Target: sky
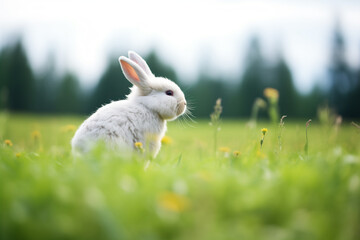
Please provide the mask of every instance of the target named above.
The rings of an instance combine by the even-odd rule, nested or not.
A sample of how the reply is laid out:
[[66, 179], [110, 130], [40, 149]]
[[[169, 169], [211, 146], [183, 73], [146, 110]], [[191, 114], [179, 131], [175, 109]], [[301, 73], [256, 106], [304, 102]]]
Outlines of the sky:
[[144, 56], [155, 49], [163, 61], [174, 67], [180, 78], [186, 82], [194, 81], [203, 69], [213, 76], [221, 76], [231, 81], [244, 71], [246, 51], [252, 36], [257, 35], [260, 39], [261, 47], [265, 57], [272, 62], [280, 52], [290, 66], [297, 88], [306, 93], [317, 83], [322, 83], [328, 66], [331, 46], [331, 37], [335, 24], [338, 19], [346, 41], [346, 54], [349, 65], [354, 68], [360, 68], [360, 1], [350, 0], [311, 0], [296, 1], [276, 0], [258, 0], [246, 1], [184, 0], [180, 1], [160, 0], [149, 1], [143, 0], [122, 1], [108, 0], [0, 0], [0, 48], [21, 37], [25, 46], [31, 63], [35, 70], [42, 70], [52, 57], [58, 72], [71, 71], [78, 75], [84, 86], [93, 86], [101, 75], [109, 61], [117, 61], [118, 55], [133, 50]]

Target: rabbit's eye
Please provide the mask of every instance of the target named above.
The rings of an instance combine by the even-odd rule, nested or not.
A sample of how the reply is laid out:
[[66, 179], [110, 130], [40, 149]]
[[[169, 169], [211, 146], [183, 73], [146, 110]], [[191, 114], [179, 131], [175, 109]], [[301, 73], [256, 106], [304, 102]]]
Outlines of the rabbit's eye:
[[174, 94], [172, 90], [168, 90], [164, 93], [166, 93], [166, 95], [171, 96], [175, 95]]

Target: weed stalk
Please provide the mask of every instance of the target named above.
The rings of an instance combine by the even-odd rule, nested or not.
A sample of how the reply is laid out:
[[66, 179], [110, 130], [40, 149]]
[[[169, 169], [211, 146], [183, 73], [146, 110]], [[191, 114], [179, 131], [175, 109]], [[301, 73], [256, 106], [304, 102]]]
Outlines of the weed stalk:
[[308, 136], [307, 131], [311, 121], [313, 120], [309, 119], [306, 123], [306, 136], [304, 150], [307, 158], [308, 156], [308, 144], [309, 146], [308, 140]]
[[280, 120], [279, 127], [280, 128], [278, 137], [279, 151], [283, 150], [282, 149], [282, 142], [281, 140], [282, 132], [284, 128], [284, 120], [287, 116], [288, 115], [283, 115]]
[[213, 126], [214, 130], [214, 151], [216, 154], [217, 146], [217, 141], [218, 133], [220, 130], [220, 126], [221, 120], [220, 116], [222, 112], [221, 99], [222, 98], [218, 98], [214, 107], [214, 112], [210, 115], [210, 119], [211, 119], [210, 125]]

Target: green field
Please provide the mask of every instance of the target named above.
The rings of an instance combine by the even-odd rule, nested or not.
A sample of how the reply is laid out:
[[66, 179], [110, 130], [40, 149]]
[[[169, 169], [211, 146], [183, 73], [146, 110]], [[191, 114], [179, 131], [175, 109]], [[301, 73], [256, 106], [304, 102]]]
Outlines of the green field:
[[[100, 146], [90, 154], [81, 158], [72, 158], [70, 142], [76, 127], [85, 119], [77, 117], [51, 117], [2, 113], [0, 119], [0, 239], [235, 239], [342, 239], [360, 239], [360, 130], [346, 122], [336, 126], [313, 121], [308, 129], [308, 153], [305, 152], [305, 124], [308, 119], [294, 122], [285, 120], [285, 125], [281, 133], [281, 150], [279, 142], [280, 127], [266, 122], [261, 122], [251, 129], [245, 121], [223, 120], [215, 142], [214, 129], [207, 120], [192, 124], [176, 121], [169, 124], [167, 135], [170, 139], [163, 146], [157, 158], [151, 159], [139, 153], [124, 157], [105, 150]], [[261, 128], [269, 129], [260, 150]]]

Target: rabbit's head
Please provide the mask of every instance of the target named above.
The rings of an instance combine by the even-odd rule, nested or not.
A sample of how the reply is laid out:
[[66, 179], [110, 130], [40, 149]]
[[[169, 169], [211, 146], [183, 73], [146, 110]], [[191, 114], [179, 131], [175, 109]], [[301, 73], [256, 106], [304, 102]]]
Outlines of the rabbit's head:
[[177, 84], [168, 79], [161, 77], [155, 77], [145, 61], [139, 55], [131, 51], [129, 53], [129, 58], [122, 56], [119, 59], [122, 70], [125, 76], [133, 85], [131, 89], [131, 93], [127, 96], [129, 101], [135, 101], [145, 106], [151, 110], [159, 114], [160, 117], [165, 120], [173, 120], [184, 113], [186, 110], [186, 100], [183, 93]]

